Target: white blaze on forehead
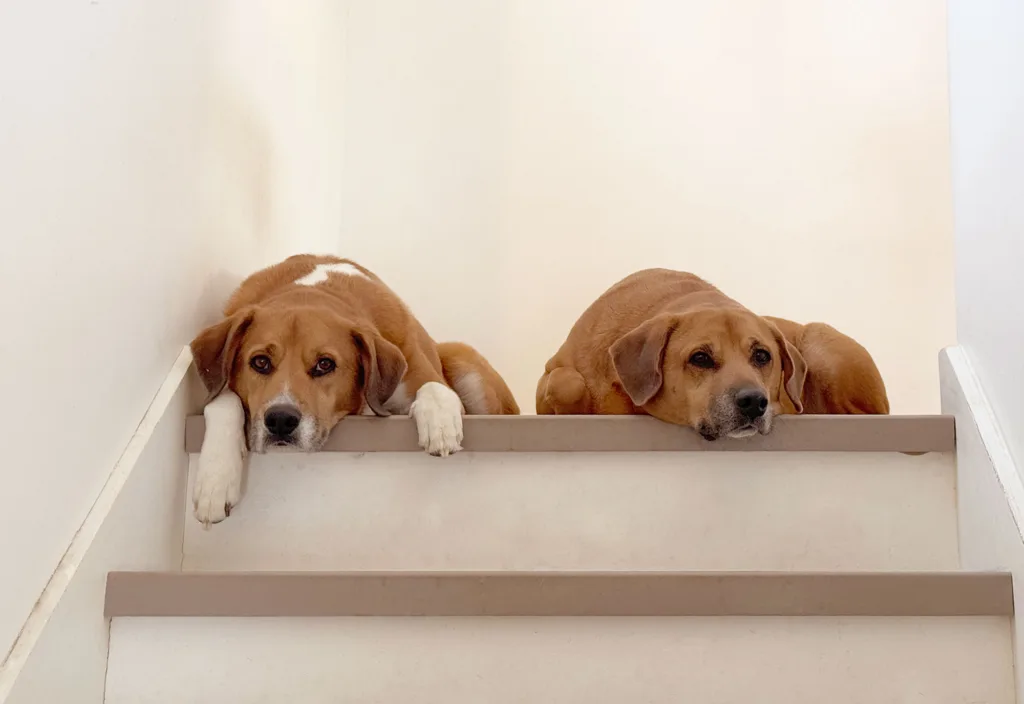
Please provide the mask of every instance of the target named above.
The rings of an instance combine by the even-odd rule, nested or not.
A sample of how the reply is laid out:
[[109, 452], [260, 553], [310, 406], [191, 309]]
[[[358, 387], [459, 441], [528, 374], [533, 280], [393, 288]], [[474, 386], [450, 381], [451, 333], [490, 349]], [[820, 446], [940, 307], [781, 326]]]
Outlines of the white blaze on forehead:
[[274, 406], [283, 405], [298, 406], [294, 398], [291, 394], [288, 385], [285, 385], [284, 389], [278, 395], [267, 402], [264, 409], [268, 409]]
[[331, 274], [336, 274], [348, 276], [356, 276], [364, 278], [368, 278], [365, 274], [352, 264], [343, 262], [341, 263], [332, 263], [318, 264], [311, 273], [297, 279], [294, 283], [298, 285], [311, 286], [326, 282]]

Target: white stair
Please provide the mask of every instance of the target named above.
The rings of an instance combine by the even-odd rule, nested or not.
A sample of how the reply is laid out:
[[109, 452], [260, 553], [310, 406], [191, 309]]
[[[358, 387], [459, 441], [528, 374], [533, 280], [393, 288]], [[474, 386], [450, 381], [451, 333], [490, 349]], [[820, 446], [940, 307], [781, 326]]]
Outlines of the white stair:
[[[838, 570], [957, 570], [955, 475], [951, 420], [930, 418], [786, 418], [769, 438], [706, 443], [692, 432], [647, 418], [467, 418], [467, 451], [441, 460], [416, 451], [414, 428], [406, 420], [346, 419], [327, 454], [283, 453], [252, 457], [245, 499], [225, 522], [207, 531], [195, 520], [185, 521], [184, 568], [188, 570]], [[942, 449], [917, 456], [869, 450], [894, 444], [915, 450]], [[197, 450], [202, 441], [193, 425], [189, 449]], [[768, 447], [774, 451], [708, 451]], [[831, 451], [808, 452], [811, 442]], [[570, 444], [574, 452], [549, 451]], [[383, 451], [352, 452], [369, 446]]]
[[[253, 458], [244, 499], [227, 521], [208, 530], [187, 518], [182, 573], [111, 573], [105, 605], [112, 622], [106, 693], [107, 704], [206, 702], [474, 702], [778, 702], [793, 703], [902, 702], [1011, 704], [1014, 700], [1011, 577], [959, 572], [953, 425], [948, 417], [784, 418], [769, 437], [706, 443], [691, 432], [646, 418], [520, 418], [467, 418], [465, 453], [441, 461], [415, 452], [415, 434], [409, 419], [350, 419], [341, 424], [325, 452], [314, 455], [283, 453]], [[190, 419], [185, 446], [193, 452], [201, 445], [202, 419]]]
[[1006, 619], [824, 618], [737, 618], [711, 619], [302, 619], [115, 619], [106, 700], [109, 704], [236, 702], [324, 704], [363, 702], [396, 704], [631, 703], [727, 702], [769, 704], [810, 704], [908, 702], [1010, 704], [1013, 700], [1012, 646]]

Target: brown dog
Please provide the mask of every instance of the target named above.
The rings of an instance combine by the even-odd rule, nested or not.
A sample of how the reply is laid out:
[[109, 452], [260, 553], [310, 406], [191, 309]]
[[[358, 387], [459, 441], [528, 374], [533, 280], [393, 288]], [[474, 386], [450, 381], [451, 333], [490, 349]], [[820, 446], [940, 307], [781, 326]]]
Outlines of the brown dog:
[[538, 414], [648, 414], [668, 422], [693, 427], [708, 441], [724, 436], [739, 437], [769, 432], [775, 414], [808, 412], [887, 413], [888, 404], [880, 375], [866, 350], [828, 326], [817, 324], [808, 326], [757, 316], [693, 274], [653, 268], [633, 274], [609, 289], [584, 312], [555, 356], [547, 364], [537, 388]]
[[506, 383], [477, 351], [459, 343], [436, 344], [402, 302], [378, 277], [353, 262], [333, 257], [298, 255], [254, 274], [243, 282], [225, 307], [225, 319], [203, 331], [191, 344], [196, 366], [213, 399], [204, 410], [207, 426], [193, 493], [197, 519], [206, 524], [222, 521], [239, 498], [245, 449], [260, 453], [270, 446], [293, 446], [306, 451], [319, 450], [338, 421], [351, 414], [385, 415], [410, 413], [417, 424], [420, 445], [432, 455], [446, 456], [461, 449], [463, 414], [517, 414], [519, 410]]

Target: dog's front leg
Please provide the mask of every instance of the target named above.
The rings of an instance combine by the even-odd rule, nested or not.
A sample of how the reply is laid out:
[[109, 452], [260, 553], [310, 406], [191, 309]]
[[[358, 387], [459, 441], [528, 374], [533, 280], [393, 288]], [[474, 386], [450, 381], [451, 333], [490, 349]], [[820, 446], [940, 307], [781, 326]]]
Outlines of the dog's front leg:
[[230, 514], [231, 508], [239, 502], [246, 454], [245, 423], [245, 414], [240, 398], [232, 391], [226, 388], [204, 408], [205, 426], [205, 437], [199, 456], [192, 497], [195, 518], [206, 526], [221, 522]]
[[408, 389], [415, 390], [415, 398], [409, 411], [417, 426], [419, 445], [431, 455], [444, 457], [462, 450], [461, 443], [463, 439], [463, 405], [457, 393], [440, 380], [438, 376], [410, 362], [410, 367], [403, 382]]

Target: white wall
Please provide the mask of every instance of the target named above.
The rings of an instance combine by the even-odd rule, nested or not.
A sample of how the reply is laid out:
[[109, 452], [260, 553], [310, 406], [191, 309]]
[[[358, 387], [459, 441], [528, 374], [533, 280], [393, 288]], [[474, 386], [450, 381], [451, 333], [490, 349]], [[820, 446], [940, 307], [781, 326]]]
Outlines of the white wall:
[[239, 275], [293, 249], [326, 249], [336, 241], [339, 218], [340, 119], [343, 6], [328, 0], [284, 4], [272, 1], [149, 0], [142, 2], [0, 2], [0, 298], [5, 302], [0, 351], [0, 385], [6, 400], [0, 407], [5, 450], [0, 473], [0, 656], [6, 651], [181, 348], [216, 311]]
[[951, 0], [949, 20], [951, 107], [956, 244], [957, 325], [959, 342], [964, 348], [1000, 423], [1018, 468], [1024, 468], [1024, 409], [1020, 400], [1024, 394], [1024, 363], [1020, 354], [1024, 344], [1024, 278], [1020, 269], [1024, 262], [1024, 5], [1014, 0]]
[[350, 5], [346, 86], [345, 183], [341, 250], [379, 272], [407, 299], [436, 338], [463, 338], [477, 345], [507, 378], [524, 409], [533, 410], [535, 381], [583, 309], [612, 282], [641, 267], [666, 266], [699, 272], [757, 311], [805, 320], [826, 320], [857, 337], [875, 354], [889, 387], [894, 413], [938, 412], [937, 352], [954, 341], [945, 20], [944, 4], [929, 0], [823, 3], [813, 0], [670, 1], [554, 0], [378, 0]]
[[177, 570], [182, 565], [188, 459], [181, 442], [187, 417], [204, 395], [198, 378], [192, 373], [192, 356], [183, 348], [123, 453], [36, 604], [7, 660], [0, 665], [0, 704], [36, 704], [64, 702], [103, 704], [110, 627], [103, 614], [107, 573], [119, 570]]
[[953, 340], [943, 7], [931, 0], [821, 4], [807, 0], [593, 2], [588, 0], [378, 0], [374, 2], [243, 0], [152, 0], [144, 2], [0, 2], [0, 295], [7, 304], [0, 346], [1, 425], [9, 439], [0, 475], [0, 653], [11, 642], [180, 348], [216, 311], [238, 276], [290, 252], [333, 250], [356, 257], [389, 279], [439, 338], [465, 338], [485, 350], [529, 409], [536, 377], [583, 307], [615, 279], [641, 266], [664, 265], [700, 271], [757, 310], [804, 319], [827, 319], [862, 339], [882, 363], [897, 412], [937, 410], [935, 350]]

